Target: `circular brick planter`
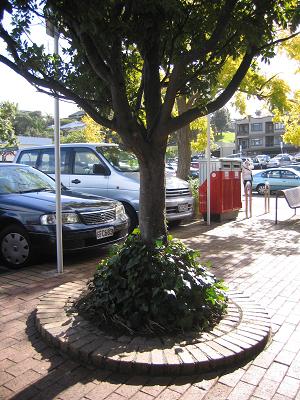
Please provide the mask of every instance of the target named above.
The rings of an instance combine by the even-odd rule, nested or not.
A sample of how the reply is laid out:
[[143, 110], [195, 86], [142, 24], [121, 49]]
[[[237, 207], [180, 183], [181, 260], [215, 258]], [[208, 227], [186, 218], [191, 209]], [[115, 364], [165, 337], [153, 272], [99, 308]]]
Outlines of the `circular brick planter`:
[[126, 373], [162, 375], [184, 375], [201, 372], [207, 372], [223, 368], [248, 359], [262, 350], [267, 343], [270, 333], [270, 321], [266, 312], [242, 293], [234, 292], [229, 293], [229, 303], [227, 315], [209, 332], [196, 335], [190, 335], [162, 338], [148, 338], [140, 336], [132, 337], [126, 336], [112, 337], [99, 329], [76, 313], [70, 313], [70, 308], [73, 302], [82, 292], [86, 285], [86, 281], [78, 281], [64, 284], [52, 290], [42, 297], [37, 307], [36, 322], [39, 331], [46, 340], [71, 356], [99, 367]]

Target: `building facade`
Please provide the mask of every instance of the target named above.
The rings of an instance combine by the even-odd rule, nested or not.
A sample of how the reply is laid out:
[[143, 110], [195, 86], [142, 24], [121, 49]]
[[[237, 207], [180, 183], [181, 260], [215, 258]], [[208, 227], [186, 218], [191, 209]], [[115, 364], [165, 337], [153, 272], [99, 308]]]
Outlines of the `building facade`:
[[254, 156], [258, 154], [267, 154], [271, 156], [281, 153], [294, 153], [298, 151], [296, 147], [289, 144], [283, 143], [282, 136], [285, 131], [283, 123], [272, 122], [273, 116], [258, 117], [250, 117], [236, 120], [235, 126], [236, 144], [235, 149], [236, 153], [242, 152], [244, 155]]

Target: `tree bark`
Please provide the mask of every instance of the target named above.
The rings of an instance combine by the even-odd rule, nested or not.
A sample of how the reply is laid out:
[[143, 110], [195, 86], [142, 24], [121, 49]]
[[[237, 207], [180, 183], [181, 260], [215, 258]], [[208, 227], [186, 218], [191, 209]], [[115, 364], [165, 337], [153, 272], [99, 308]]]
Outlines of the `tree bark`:
[[185, 126], [179, 130], [177, 135], [178, 147], [178, 156], [177, 177], [188, 181], [190, 171], [191, 157], [191, 143], [190, 145], [191, 137], [191, 132], [189, 126]]
[[[187, 180], [189, 176], [190, 171], [191, 155], [191, 143], [190, 145], [191, 137], [191, 133], [189, 125], [187, 125], [178, 130], [177, 134], [178, 150], [178, 160], [177, 173], [177, 177], [182, 179]], [[188, 109], [186, 100], [185, 96], [177, 98], [177, 103], [178, 111], [179, 115], [186, 111]]]
[[150, 152], [146, 154], [143, 160], [139, 160], [140, 168], [140, 200], [139, 221], [142, 238], [147, 245], [150, 247], [157, 238], [161, 238], [166, 242], [167, 232], [165, 206], [165, 167], [164, 150]]

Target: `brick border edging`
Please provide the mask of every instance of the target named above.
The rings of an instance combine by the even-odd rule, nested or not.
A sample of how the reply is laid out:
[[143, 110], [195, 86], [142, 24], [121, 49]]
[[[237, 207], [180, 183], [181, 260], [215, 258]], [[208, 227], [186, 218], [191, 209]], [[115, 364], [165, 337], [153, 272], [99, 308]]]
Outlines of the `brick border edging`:
[[197, 337], [179, 337], [166, 339], [122, 336], [115, 338], [106, 334], [76, 313], [67, 312], [73, 301], [82, 293], [87, 281], [77, 281], [64, 284], [50, 291], [40, 299], [36, 314], [36, 325], [42, 336], [46, 341], [79, 360], [103, 368], [124, 373], [148, 374], [157, 375], [185, 375], [202, 372], [209, 372], [227, 367], [239, 362], [245, 361], [257, 354], [263, 349], [268, 341], [271, 331], [269, 318], [266, 311], [242, 293], [234, 292], [229, 293], [230, 302], [227, 315], [210, 332], [201, 334]]

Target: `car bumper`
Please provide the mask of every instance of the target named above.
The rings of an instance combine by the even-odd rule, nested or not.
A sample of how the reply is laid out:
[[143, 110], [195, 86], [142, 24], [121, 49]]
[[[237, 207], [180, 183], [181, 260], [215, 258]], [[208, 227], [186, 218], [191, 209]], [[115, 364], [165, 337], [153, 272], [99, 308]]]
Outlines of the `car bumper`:
[[[65, 252], [97, 247], [103, 247], [123, 240], [126, 238], [128, 231], [128, 223], [124, 222], [123, 224], [117, 225], [97, 226], [81, 229], [63, 229], [63, 251]], [[50, 253], [56, 250], [56, 241], [55, 226], [53, 227], [46, 227], [49, 228], [55, 228], [53, 229], [49, 229], [48, 232], [42, 232], [37, 229], [28, 233], [32, 244], [37, 250]], [[96, 230], [105, 228], [110, 226], [114, 227], [113, 235], [99, 239], [96, 236]]]
[[191, 197], [187, 197], [171, 199], [167, 199], [166, 202], [166, 216], [168, 221], [180, 220], [183, 219], [187, 218], [192, 217], [194, 208], [194, 200], [192, 196]]

